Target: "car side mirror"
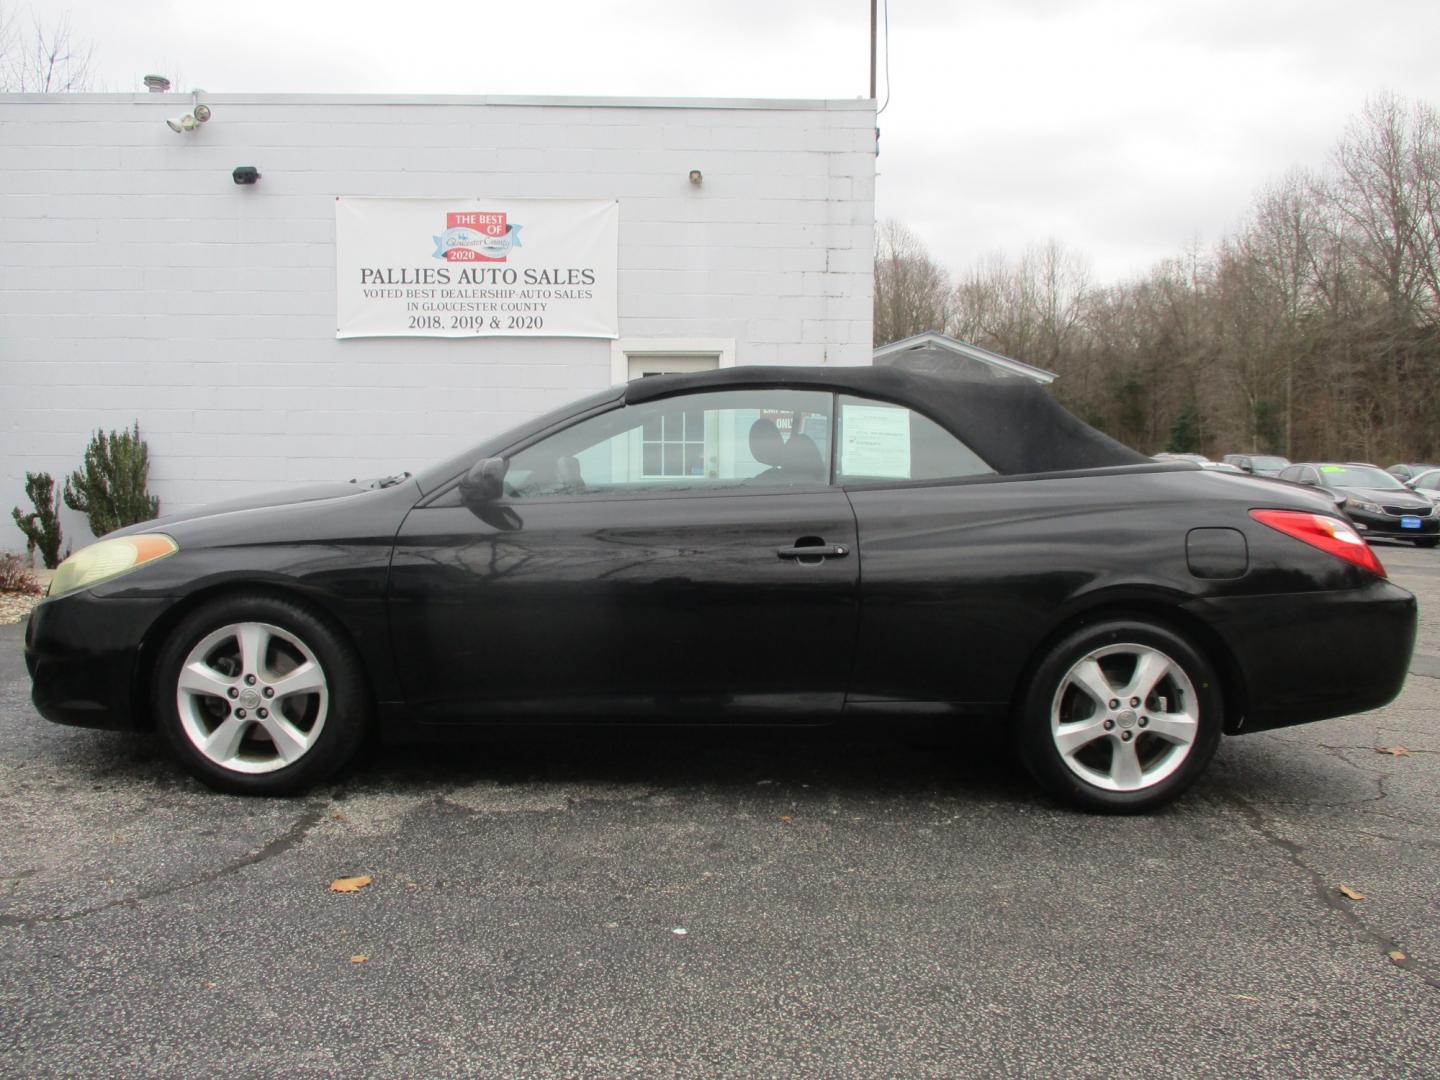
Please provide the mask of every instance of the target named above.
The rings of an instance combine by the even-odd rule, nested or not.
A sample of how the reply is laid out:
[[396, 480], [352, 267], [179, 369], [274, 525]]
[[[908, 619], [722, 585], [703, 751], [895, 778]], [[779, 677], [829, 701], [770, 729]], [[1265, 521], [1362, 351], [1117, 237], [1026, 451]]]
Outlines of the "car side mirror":
[[504, 490], [504, 478], [508, 469], [508, 463], [503, 457], [489, 457], [476, 462], [461, 481], [460, 488], [462, 499], [468, 503], [490, 503], [500, 498]]
[[1239, 464], [1239, 467], [1242, 471], [1248, 474], [1254, 474], [1255, 470], [1253, 464], [1249, 462], [1244, 462]]

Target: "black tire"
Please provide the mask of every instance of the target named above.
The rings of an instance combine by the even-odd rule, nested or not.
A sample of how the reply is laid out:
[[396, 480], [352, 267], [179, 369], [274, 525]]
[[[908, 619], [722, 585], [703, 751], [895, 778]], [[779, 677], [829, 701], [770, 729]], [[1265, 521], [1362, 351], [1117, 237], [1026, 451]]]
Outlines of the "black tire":
[[[1023, 697], [1015, 728], [1018, 752], [1030, 773], [1052, 796], [1089, 811], [1108, 813], [1143, 813], [1173, 801], [1203, 773], [1217, 750], [1223, 727], [1223, 696], [1213, 665], [1191, 642], [1171, 629], [1143, 617], [1114, 617], [1075, 629], [1053, 645], [1036, 666]], [[1166, 672], [1138, 708], [1119, 696], [1127, 678], [1140, 677], [1139, 658], [1149, 657]], [[1097, 656], [1106, 686], [1113, 689], [1118, 710], [1106, 702], [1095, 708], [1096, 695], [1084, 690], [1071, 674], [1083, 660]], [[1078, 741], [1067, 760], [1057, 741], [1073, 730]], [[1186, 731], [1191, 737], [1186, 750], [1159, 729]], [[1103, 786], [1133, 776], [1140, 786], [1116, 791]], [[1120, 766], [1121, 757], [1128, 753], [1137, 762], [1138, 772], [1128, 774]], [[1177, 719], [1193, 714], [1193, 725]], [[1169, 709], [1172, 702], [1182, 707], [1178, 712]], [[1153, 783], [1144, 775], [1153, 771]]]
[[[170, 634], [157, 658], [151, 696], [156, 725], [184, 769], [214, 789], [237, 794], [277, 796], [297, 793], [334, 775], [349, 762], [365, 739], [372, 708], [360, 663], [347, 643], [319, 617], [303, 605], [277, 597], [221, 597], [193, 611]], [[184, 687], [179, 680], [187, 662], [200, 665], [205, 685], [196, 690], [192, 674]], [[207, 742], [234, 746], [234, 754], [207, 754], [200, 743], [208, 733]], [[245, 663], [242, 636], [253, 642], [261, 658], [256, 665]], [[288, 739], [284, 753], [272, 730]], [[232, 736], [214, 739], [223, 725]], [[303, 675], [305, 687], [294, 689]]]
[[1440, 537], [1429, 537], [1421, 539], [1417, 539], [1413, 541], [1414, 545], [1418, 548], [1434, 548], [1440, 544]]

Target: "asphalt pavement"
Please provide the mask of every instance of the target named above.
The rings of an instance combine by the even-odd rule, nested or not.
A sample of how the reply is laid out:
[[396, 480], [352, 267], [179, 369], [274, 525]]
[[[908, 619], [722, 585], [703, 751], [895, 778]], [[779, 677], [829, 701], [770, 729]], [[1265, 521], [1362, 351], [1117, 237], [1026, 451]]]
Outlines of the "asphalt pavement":
[[[1387, 545], [1380, 552], [1394, 579], [1421, 597], [1421, 638], [1408, 687], [1391, 707], [1355, 717], [1226, 740], [1209, 775], [1176, 806], [1146, 818], [1093, 818], [1052, 804], [991, 741], [916, 730], [585, 734], [377, 753], [340, 782], [293, 801], [222, 797], [181, 776], [155, 738], [65, 729], [40, 720], [29, 703], [18, 625], [0, 629], [0, 1076], [240, 1077], [1440, 1077], [1440, 553]], [[355, 893], [330, 892], [333, 879], [365, 875], [372, 882]]]

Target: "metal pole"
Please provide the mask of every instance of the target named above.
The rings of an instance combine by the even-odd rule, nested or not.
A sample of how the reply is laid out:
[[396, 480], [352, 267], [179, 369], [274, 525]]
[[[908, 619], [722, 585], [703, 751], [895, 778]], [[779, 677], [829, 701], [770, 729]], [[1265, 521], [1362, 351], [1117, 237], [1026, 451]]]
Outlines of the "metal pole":
[[875, 100], [877, 95], [876, 76], [877, 34], [877, 0], [870, 0], [870, 65], [869, 96], [871, 100]]

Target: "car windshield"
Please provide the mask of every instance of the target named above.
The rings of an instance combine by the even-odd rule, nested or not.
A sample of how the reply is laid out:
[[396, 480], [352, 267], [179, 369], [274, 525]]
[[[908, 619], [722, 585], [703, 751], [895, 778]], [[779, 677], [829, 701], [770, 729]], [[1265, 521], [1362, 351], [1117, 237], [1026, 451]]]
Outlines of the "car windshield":
[[1377, 489], [1381, 490], [1404, 489], [1404, 485], [1392, 475], [1376, 467], [1356, 465], [1320, 465], [1318, 469], [1322, 484], [1329, 487], [1344, 487]]
[[1282, 469], [1289, 465], [1288, 459], [1278, 456], [1252, 456], [1251, 461], [1253, 468], [1275, 471]]

